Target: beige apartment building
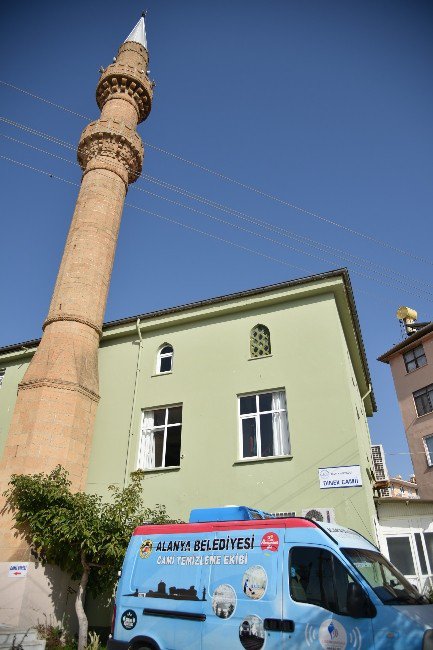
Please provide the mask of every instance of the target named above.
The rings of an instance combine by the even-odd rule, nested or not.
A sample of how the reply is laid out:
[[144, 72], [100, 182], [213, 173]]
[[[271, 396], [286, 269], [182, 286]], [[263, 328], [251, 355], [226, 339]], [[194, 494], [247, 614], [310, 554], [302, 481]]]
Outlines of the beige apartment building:
[[414, 469], [420, 499], [433, 499], [433, 323], [416, 323], [417, 313], [407, 308], [401, 308], [398, 313], [402, 320], [408, 337], [380, 356], [378, 360], [390, 365]]

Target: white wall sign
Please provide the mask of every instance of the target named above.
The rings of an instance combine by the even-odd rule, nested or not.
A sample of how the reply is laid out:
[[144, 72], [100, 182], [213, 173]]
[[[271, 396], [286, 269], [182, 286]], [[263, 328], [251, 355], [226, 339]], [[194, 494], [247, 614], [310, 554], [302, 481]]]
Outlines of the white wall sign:
[[17, 562], [9, 564], [9, 571], [8, 576], [12, 578], [26, 577], [28, 570], [28, 562]]
[[359, 465], [354, 465], [350, 466], [331, 467], [323, 468], [319, 468], [318, 471], [319, 475], [320, 489], [356, 487], [362, 486], [361, 469]]

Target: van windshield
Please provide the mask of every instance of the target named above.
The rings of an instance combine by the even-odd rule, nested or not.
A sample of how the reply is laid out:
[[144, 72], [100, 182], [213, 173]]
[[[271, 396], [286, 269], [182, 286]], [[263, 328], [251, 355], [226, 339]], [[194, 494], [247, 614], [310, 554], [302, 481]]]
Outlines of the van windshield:
[[408, 582], [404, 576], [384, 557], [380, 553], [368, 550], [360, 549], [341, 549], [343, 553], [365, 579], [382, 602], [387, 605], [412, 605], [427, 604], [428, 600], [418, 592], [416, 588]]

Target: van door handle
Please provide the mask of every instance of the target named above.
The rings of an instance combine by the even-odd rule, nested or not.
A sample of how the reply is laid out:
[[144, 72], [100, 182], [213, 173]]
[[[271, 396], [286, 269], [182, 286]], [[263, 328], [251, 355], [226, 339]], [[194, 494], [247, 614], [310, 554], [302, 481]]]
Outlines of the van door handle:
[[265, 618], [264, 623], [264, 629], [268, 631], [276, 631], [285, 632], [289, 633], [294, 632], [295, 626], [294, 621], [286, 619], [280, 620], [282, 619]]

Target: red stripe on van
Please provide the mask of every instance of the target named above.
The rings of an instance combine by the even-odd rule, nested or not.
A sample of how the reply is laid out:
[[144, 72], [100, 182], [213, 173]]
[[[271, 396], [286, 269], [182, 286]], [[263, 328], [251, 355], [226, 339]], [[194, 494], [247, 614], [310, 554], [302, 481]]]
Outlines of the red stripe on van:
[[316, 524], [309, 520], [301, 518], [292, 518], [288, 519], [246, 520], [238, 521], [210, 522], [186, 524], [145, 525], [137, 527], [133, 534], [139, 535], [178, 534], [184, 534], [234, 530], [266, 529], [297, 528], [316, 528]]

